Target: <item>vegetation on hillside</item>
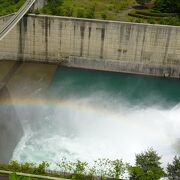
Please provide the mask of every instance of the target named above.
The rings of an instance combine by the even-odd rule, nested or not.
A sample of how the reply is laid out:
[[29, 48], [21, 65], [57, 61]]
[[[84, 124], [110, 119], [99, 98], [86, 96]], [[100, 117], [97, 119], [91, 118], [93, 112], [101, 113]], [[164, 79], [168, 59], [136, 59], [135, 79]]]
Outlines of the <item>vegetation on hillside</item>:
[[180, 1], [178, 0], [137, 0], [141, 5], [145, 5], [150, 2], [153, 4], [153, 7], [149, 9], [143, 8], [145, 9], [136, 10], [129, 12], [128, 16], [129, 15], [130, 16], [129, 20], [133, 22], [156, 24], [174, 25], [179, 26], [180, 26]]
[[0, 16], [1, 16], [13, 13], [17, 11], [23, 4], [25, 1], [26, 0], [0, 0]]
[[134, 10], [128, 13], [129, 17], [128, 16], [129, 21], [133, 22], [142, 23], [159, 24], [167, 25], [171, 25], [180, 26], [180, 14], [174, 13], [164, 13], [157, 11], [153, 9], [144, 9], [142, 10]]
[[[92, 1], [84, 0], [51, 0], [41, 11], [41, 13], [46, 14], [65, 16], [70, 16], [84, 18], [89, 18], [106, 19], [115, 20], [128, 21], [142, 23], [160, 24], [173, 25], [180, 25], [180, 15], [178, 14], [180, 11], [180, 1], [178, 0], [135, 0], [90, 0]], [[141, 5], [144, 9], [134, 10], [131, 9], [135, 2]], [[149, 10], [146, 6], [147, 2], [153, 4]]]
[[[38, 165], [33, 163], [19, 163], [16, 161], [12, 161], [8, 164], [0, 164], [0, 170], [9, 170], [15, 172], [21, 172], [30, 174], [45, 175], [55, 177], [63, 177], [68, 179], [79, 180], [91, 180], [98, 179], [102, 180], [107, 178], [105, 177], [110, 177], [113, 179], [117, 180], [120, 178], [124, 178], [124, 174], [129, 174], [130, 180], [158, 180], [162, 177], [168, 177], [169, 180], [175, 180], [180, 179], [180, 157], [175, 156], [173, 162], [168, 164], [166, 172], [161, 166], [161, 156], [158, 155], [157, 152], [152, 149], [148, 149], [148, 150], [139, 154], [136, 154], [135, 159], [135, 164], [133, 166], [123, 162], [121, 159], [112, 160], [108, 159], [99, 159], [90, 164], [86, 162], [80, 161], [78, 160], [74, 162], [69, 161], [63, 158], [57, 164], [58, 169], [55, 171], [51, 171], [47, 169], [49, 165], [46, 161]], [[14, 176], [16, 175], [11, 175]]]
[[[142, 23], [158, 24], [173, 25], [180, 26], [180, 0], [48, 0], [48, 3], [40, 10], [35, 11], [35, 13], [49, 14], [52, 15], [75, 17], [84, 18], [90, 18], [126, 21]], [[25, 0], [0, 0], [0, 16], [12, 13], [18, 10]], [[134, 10], [133, 8], [135, 4], [139, 4], [141, 6], [140, 10], [137, 5]], [[147, 4], [151, 4], [149, 8]]]
[[48, 14], [64, 16], [71, 16], [85, 18], [89, 18], [106, 19], [119, 20], [119, 14], [120, 16], [122, 10], [127, 8], [135, 2], [135, 0], [50, 0], [52, 1], [48, 1], [48, 3], [41, 11], [41, 13]]
[[178, 13], [180, 13], [180, 1], [178, 0], [156, 0], [154, 1], [155, 5], [155, 9], [156, 9], [162, 12]]

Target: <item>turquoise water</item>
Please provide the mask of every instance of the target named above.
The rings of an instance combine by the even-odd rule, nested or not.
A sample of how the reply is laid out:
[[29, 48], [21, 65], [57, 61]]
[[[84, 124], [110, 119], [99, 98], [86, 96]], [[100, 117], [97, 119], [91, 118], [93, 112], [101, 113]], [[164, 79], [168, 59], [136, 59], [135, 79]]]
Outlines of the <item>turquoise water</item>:
[[[133, 163], [135, 154], [143, 151], [152, 146], [162, 157], [163, 165], [170, 161], [174, 155], [180, 154], [180, 80], [168, 79], [115, 73], [83, 70], [70, 68], [60, 67], [56, 73], [47, 92], [46, 101], [41, 104], [18, 105], [17, 109], [19, 116], [27, 121], [22, 121], [25, 133], [15, 150], [12, 158], [21, 161], [28, 161], [39, 162], [45, 160], [50, 161], [53, 168], [57, 161], [63, 157], [73, 160], [78, 159], [89, 161], [100, 158], [122, 158], [125, 162]], [[31, 116], [31, 122], [25, 117]]]
[[163, 78], [149, 77], [133, 75], [117, 73], [94, 71], [61, 67], [56, 73], [52, 85], [51, 89], [57, 97], [61, 98], [66, 97], [64, 98], [75, 97], [80, 97], [80, 98], [89, 96], [93, 94], [107, 93], [109, 98], [110, 96], [116, 103], [119, 98], [121, 98], [125, 101], [133, 106], [139, 105], [144, 106], [148, 106], [157, 105], [163, 107], [168, 107], [170, 108], [180, 102], [180, 81], [176, 79], [167, 79]]

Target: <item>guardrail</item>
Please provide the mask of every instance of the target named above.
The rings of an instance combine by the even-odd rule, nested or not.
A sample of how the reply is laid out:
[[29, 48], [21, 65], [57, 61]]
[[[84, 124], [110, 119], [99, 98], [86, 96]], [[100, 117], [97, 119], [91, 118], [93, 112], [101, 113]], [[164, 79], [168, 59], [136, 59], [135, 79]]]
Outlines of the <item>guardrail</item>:
[[7, 22], [0, 30], [0, 40], [1, 40], [5, 37], [8, 32], [12, 30], [12, 29], [20, 20], [27, 12], [29, 10], [36, 0], [27, 0], [21, 8], [17, 11], [13, 17], [12, 16], [8, 22], [7, 20]]
[[[47, 176], [37, 175], [24, 173], [16, 172], [15, 171], [16, 175], [21, 176], [29, 177], [42, 179], [55, 180], [67, 180], [69, 179], [61, 178]], [[14, 172], [10, 171], [0, 170], [0, 173], [3, 174], [8, 174], [8, 175]]]

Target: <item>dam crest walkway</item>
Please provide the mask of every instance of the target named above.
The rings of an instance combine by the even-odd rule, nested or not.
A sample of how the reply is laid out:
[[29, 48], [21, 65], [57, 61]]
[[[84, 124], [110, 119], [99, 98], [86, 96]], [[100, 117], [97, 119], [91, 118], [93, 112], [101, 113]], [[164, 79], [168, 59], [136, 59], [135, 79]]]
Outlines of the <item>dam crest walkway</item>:
[[2, 40], [8, 33], [9, 32], [10, 32], [21, 19], [28, 11], [35, 2], [37, 0], [27, 0], [21, 8], [6, 22], [4, 26], [0, 28], [0, 40]]

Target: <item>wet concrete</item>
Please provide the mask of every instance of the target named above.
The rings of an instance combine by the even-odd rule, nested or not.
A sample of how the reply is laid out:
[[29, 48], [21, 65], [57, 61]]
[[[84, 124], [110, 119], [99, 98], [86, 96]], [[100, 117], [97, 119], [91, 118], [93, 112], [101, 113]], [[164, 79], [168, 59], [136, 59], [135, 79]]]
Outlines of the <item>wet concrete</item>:
[[[43, 96], [50, 84], [57, 67], [56, 65], [39, 64], [27, 63], [21, 63], [10, 61], [1, 61], [0, 64], [0, 162], [7, 163], [12, 157], [13, 152], [18, 143], [23, 135], [23, 129], [21, 124], [22, 122], [22, 118], [14, 107], [15, 107], [16, 99], [23, 99], [35, 97], [39, 98]], [[26, 119], [31, 120], [30, 117]], [[31, 114], [31, 112], [28, 113]]]
[[19, 67], [10, 80], [7, 85], [7, 87], [14, 98], [15, 97], [21, 97], [28, 98], [38, 96], [43, 96], [50, 84], [57, 67], [56, 65], [44, 64], [24, 63]]
[[1, 83], [9, 71], [13, 66], [16, 62], [12, 61], [0, 61], [0, 81]]
[[11, 98], [9, 93], [8, 90], [5, 85], [1, 85], [0, 94], [0, 137], [0, 162], [6, 163], [11, 159], [13, 151], [23, 134], [23, 130], [17, 114], [13, 104], [6, 104], [6, 102], [11, 102]]

